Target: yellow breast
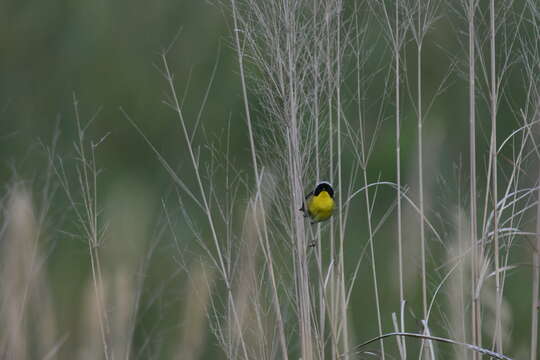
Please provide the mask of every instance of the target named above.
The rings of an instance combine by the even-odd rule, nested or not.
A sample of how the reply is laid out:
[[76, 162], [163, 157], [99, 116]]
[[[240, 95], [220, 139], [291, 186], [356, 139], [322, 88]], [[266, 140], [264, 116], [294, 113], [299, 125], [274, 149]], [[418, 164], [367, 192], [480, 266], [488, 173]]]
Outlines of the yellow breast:
[[317, 196], [313, 196], [308, 199], [308, 211], [310, 216], [315, 222], [327, 220], [332, 214], [335, 204], [334, 199], [325, 191], [321, 191]]

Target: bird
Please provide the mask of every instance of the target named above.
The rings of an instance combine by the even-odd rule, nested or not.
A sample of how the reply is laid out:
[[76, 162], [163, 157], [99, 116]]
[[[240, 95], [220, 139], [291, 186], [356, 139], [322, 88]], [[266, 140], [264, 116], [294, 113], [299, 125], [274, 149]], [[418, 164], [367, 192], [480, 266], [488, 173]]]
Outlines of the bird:
[[305, 196], [305, 200], [299, 210], [303, 212], [305, 217], [309, 216], [311, 220], [311, 224], [313, 224], [327, 220], [332, 216], [335, 206], [333, 185], [326, 181], [321, 181], [316, 186], [314, 190], [310, 192]]

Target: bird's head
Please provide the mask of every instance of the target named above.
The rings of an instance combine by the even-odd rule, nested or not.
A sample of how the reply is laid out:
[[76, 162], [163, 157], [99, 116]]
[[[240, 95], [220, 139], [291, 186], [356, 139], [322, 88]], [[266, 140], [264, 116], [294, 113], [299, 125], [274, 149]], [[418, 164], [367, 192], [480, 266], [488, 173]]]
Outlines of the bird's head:
[[318, 183], [314, 191], [314, 196], [318, 196], [322, 191], [326, 191], [333, 199], [334, 193], [334, 191], [331, 184], [330, 183], [325, 181], [322, 181]]

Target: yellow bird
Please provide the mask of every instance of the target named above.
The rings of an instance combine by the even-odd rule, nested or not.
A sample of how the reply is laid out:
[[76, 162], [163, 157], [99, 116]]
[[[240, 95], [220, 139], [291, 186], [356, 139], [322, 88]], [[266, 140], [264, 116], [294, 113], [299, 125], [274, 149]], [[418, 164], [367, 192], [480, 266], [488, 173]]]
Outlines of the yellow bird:
[[314, 190], [307, 194], [300, 210], [304, 212], [305, 217], [310, 216], [312, 224], [327, 220], [332, 216], [335, 205], [334, 198], [333, 200], [334, 192], [332, 186], [329, 182], [323, 181], [318, 183]]

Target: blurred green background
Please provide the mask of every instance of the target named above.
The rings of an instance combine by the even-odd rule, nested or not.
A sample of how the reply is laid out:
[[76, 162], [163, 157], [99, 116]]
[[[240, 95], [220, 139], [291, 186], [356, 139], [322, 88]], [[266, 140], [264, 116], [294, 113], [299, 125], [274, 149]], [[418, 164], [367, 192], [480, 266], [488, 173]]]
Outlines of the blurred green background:
[[[49, 147], [56, 131], [60, 134], [57, 153], [67, 162], [74, 158], [73, 142], [76, 138], [73, 96], [77, 97], [83, 124], [97, 114], [88, 131], [88, 138], [98, 140], [106, 137], [96, 150], [96, 161], [102, 172], [99, 185], [100, 198], [117, 237], [134, 240], [118, 246], [106, 241], [111, 252], [125, 258], [158, 235], [156, 223], [162, 219], [160, 199], [174, 197], [170, 178], [148, 145], [121, 113], [120, 107], [138, 124], [157, 149], [188, 183], [192, 184], [191, 166], [177, 119], [162, 101], [167, 99], [168, 85], [158, 70], [161, 66], [160, 54], [173, 43], [167, 57], [180, 95], [185, 94], [184, 113], [187, 120], [196, 118], [217, 60], [217, 70], [203, 115], [199, 134], [221, 150], [229, 118], [231, 122], [231, 154], [240, 170], [249, 174], [250, 159], [236, 55], [232, 46], [231, 23], [228, 10], [202, 0], [112, 1], [25, 1], [5, 0], [0, 3], [0, 181], [6, 187], [14, 181], [28, 181], [37, 194], [48, 156], [42, 144]], [[465, 188], [466, 172], [455, 166], [467, 157], [467, 93], [463, 77], [457, 72], [452, 75], [445, 92], [435, 103], [426, 120], [424, 131], [426, 135], [426, 186], [432, 194], [431, 210], [446, 239], [453, 235], [443, 209], [455, 205], [455, 181], [460, 178]], [[90, 277], [87, 244], [76, 235], [78, 230], [64, 194], [59, 190], [53, 200], [46, 234], [47, 270], [58, 321], [58, 333], [76, 334], [80, 326], [80, 302], [84, 296], [82, 284]], [[137, 355], [152, 354], [165, 358], [181, 325], [180, 316], [185, 278], [174, 258], [175, 246], [170, 239], [160, 243], [147, 274], [150, 289], [159, 288], [165, 301], [156, 300], [145, 291], [147, 308], [141, 314], [141, 324], [136, 333], [137, 348], [141, 349], [147, 329], [159, 329], [149, 349], [144, 349]], [[444, 14], [429, 33], [423, 57], [425, 94], [433, 94], [456, 56], [463, 58], [455, 27], [461, 21], [451, 10], [443, 8]], [[385, 315], [397, 310], [394, 269], [394, 218], [376, 239], [382, 281], [393, 284], [381, 289]], [[371, 180], [395, 181], [394, 130], [390, 103], [371, 165]], [[404, 179], [414, 179], [416, 171], [416, 133], [414, 113], [410, 106], [404, 106], [402, 152]], [[515, 353], [525, 344], [528, 331], [529, 287], [526, 281], [519, 284], [508, 283], [508, 293], [524, 294], [527, 304], [513, 307], [515, 338]], [[352, 309], [353, 331], [360, 340], [376, 335], [374, 310], [360, 313]], [[352, 296], [353, 307], [374, 309], [373, 299], [365, 294], [372, 291], [367, 261], [362, 267], [361, 282]], [[373, 69], [391, 58], [383, 38], [373, 30], [370, 39], [376, 49], [368, 63]], [[506, 104], [502, 103], [499, 121], [499, 142], [517, 125]], [[354, 260], [367, 239], [363, 222], [351, 224], [350, 232], [360, 234], [358, 242], [351, 242], [347, 260]], [[505, 92], [512, 99], [524, 96], [520, 72], [510, 77]], [[485, 106], [481, 105], [478, 135], [480, 147], [485, 149], [489, 130]], [[179, 221], [185, 235], [182, 249], [191, 255], [199, 253], [187, 228]], [[381, 192], [376, 213], [379, 217], [391, 202], [392, 192]], [[408, 51], [406, 66], [411, 80], [415, 77], [415, 51]], [[73, 334], [66, 344], [65, 354], [81, 345]], [[219, 353], [213, 338], [205, 351], [209, 359]], [[480, 157], [478, 166], [484, 170], [486, 157]], [[515, 271], [526, 277], [529, 271], [526, 267]], [[519, 253], [529, 251], [518, 246], [516, 259], [521, 260]], [[352, 208], [360, 213], [365, 205], [359, 204]], [[373, 90], [380, 92], [382, 77]], [[435, 285], [441, 279], [435, 275], [431, 280]], [[254, 121], [264, 121], [259, 112]], [[385, 321], [385, 328], [390, 331], [391, 323]], [[523, 302], [518, 296], [511, 304]], [[406, 48], [413, 50], [414, 44], [409, 42]], [[161, 354], [155, 349], [165, 347]]]
[[[181, 95], [185, 84], [189, 83], [184, 109], [186, 117], [192, 118], [197, 115], [215, 63], [218, 58], [219, 67], [205, 111], [203, 127], [210, 133], [219, 133], [233, 114], [237, 125], [232, 133], [231, 148], [237, 158], [247, 158], [247, 140], [243, 135], [243, 122], [239, 116], [240, 102], [239, 82], [236, 73], [235, 53], [229, 45], [228, 19], [221, 8], [201, 0], [175, 1], [101, 1], [84, 2], [62, 1], [8, 1], [0, 3], [0, 130], [0, 182], [6, 189], [15, 181], [26, 181], [39, 199], [48, 159], [44, 147], [50, 147], [55, 133], [60, 132], [57, 154], [65, 160], [68, 176], [74, 180], [73, 160], [75, 156], [73, 144], [77, 137], [73, 96], [78, 98], [82, 125], [99, 112], [88, 129], [87, 140], [97, 141], [108, 134], [96, 152], [96, 162], [102, 170], [99, 180], [99, 197], [114, 232], [107, 244], [107, 253], [119, 255], [117, 260], [105, 260], [105, 264], [123, 262], [136, 248], [144, 248], [157, 233], [153, 224], [161, 216], [159, 199], [169, 197], [172, 188], [170, 178], [143, 139], [121, 113], [120, 106], [129, 114], [173, 166], [191, 170], [176, 117], [162, 102], [169, 88], [155, 65], [161, 67], [161, 53], [177, 38], [168, 55]], [[69, 339], [60, 354], [75, 354], [84, 344], [84, 318], [82, 314], [86, 283], [91, 278], [88, 248], [72, 211], [65, 211], [69, 206], [63, 190], [55, 191], [42, 244], [48, 259], [46, 267], [58, 321], [58, 335], [69, 334]], [[146, 301], [140, 317], [141, 324], [135, 338], [143, 344], [146, 330], [161, 324], [153, 341], [139, 356], [145, 358], [158, 353], [156, 347], [175, 347], [175, 343], [161, 340], [178, 338], [182, 302], [185, 297], [186, 282], [173, 258], [171, 237], [160, 247], [157, 264], [147, 271], [149, 281], [145, 293], [163, 292], [169, 304], [152, 306], [152, 300]], [[129, 242], [118, 245], [116, 239], [130, 238]], [[211, 345], [208, 352], [213, 353], [217, 346]], [[182, 242], [193, 242], [192, 236]]]

